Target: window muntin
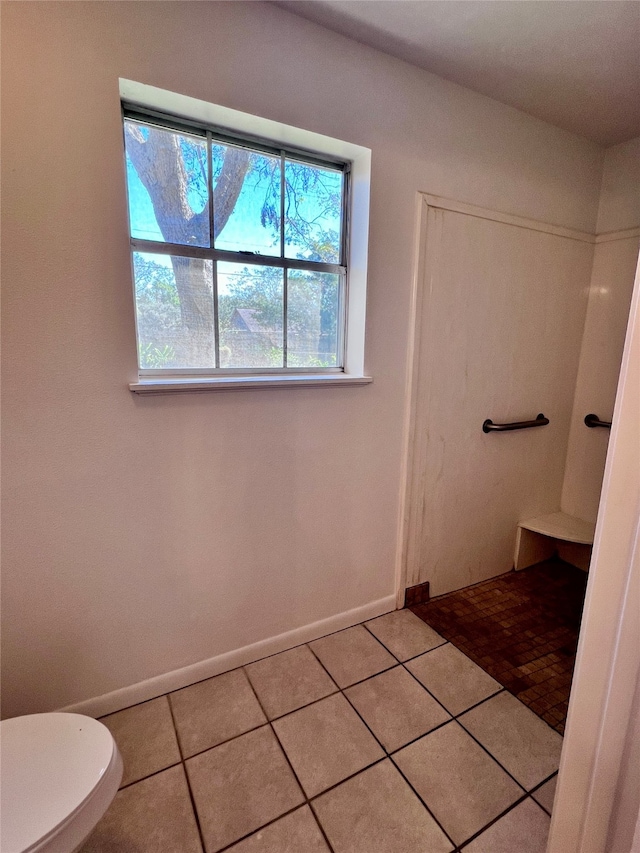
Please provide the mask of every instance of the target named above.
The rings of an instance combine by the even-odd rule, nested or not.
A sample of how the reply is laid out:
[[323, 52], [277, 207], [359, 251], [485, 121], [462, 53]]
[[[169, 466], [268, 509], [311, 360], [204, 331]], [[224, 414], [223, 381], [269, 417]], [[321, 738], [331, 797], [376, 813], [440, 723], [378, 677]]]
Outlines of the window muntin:
[[140, 374], [330, 372], [343, 370], [346, 275], [346, 219], [349, 164], [326, 162], [311, 154], [307, 160], [301, 153], [230, 138], [209, 129], [178, 125], [124, 112], [125, 148]]

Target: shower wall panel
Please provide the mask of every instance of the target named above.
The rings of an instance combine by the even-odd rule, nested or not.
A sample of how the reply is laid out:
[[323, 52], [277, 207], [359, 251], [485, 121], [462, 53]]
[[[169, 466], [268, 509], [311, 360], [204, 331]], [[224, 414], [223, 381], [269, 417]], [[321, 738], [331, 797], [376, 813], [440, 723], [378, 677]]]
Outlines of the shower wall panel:
[[[415, 412], [407, 545], [408, 586], [429, 580], [434, 596], [507, 572], [512, 566], [516, 524], [526, 517], [559, 510], [570, 423], [594, 248], [587, 238], [545, 232], [545, 226], [523, 221], [517, 224], [431, 207], [423, 218], [423, 248], [419, 286], [419, 352], [414, 383]], [[482, 424], [489, 417], [496, 423], [535, 419], [540, 412], [551, 420], [548, 426], [509, 432], [484, 434]]]
[[602, 428], [587, 428], [584, 423], [585, 414], [596, 413], [601, 420], [610, 421], [612, 417], [640, 243], [640, 238], [636, 236], [599, 243], [596, 245], [574, 403], [561, 504], [563, 511], [588, 521], [596, 522], [610, 431]]

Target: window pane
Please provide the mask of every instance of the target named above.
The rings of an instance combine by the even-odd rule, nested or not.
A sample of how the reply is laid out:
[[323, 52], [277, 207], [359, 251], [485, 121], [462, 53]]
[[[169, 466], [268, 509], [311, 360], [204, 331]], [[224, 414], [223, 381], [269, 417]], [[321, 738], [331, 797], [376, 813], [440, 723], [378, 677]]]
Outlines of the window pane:
[[209, 220], [206, 140], [201, 138], [125, 120], [125, 139], [131, 237], [135, 238], [203, 247], [209, 247]]
[[140, 369], [215, 367], [213, 288], [212, 261], [166, 255], [137, 252], [133, 254]]
[[336, 274], [318, 273], [296, 270], [289, 270], [288, 275], [287, 330], [287, 367], [338, 367], [337, 348], [337, 337], [339, 306], [339, 284], [340, 276]]
[[212, 148], [215, 247], [222, 250], [241, 251], [280, 256], [281, 170], [279, 157], [261, 154], [243, 148], [215, 143]]
[[254, 265], [248, 266], [218, 261], [217, 272], [220, 331], [220, 367], [263, 367], [283, 368], [283, 269]]
[[343, 172], [319, 167], [290, 160], [285, 160], [285, 257], [333, 263], [340, 263], [340, 246], [343, 179]]

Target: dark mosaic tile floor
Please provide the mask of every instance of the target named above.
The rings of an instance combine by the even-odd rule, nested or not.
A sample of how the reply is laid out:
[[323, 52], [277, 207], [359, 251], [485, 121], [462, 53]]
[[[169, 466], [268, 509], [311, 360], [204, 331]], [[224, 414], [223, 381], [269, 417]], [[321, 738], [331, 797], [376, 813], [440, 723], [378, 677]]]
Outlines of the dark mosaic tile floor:
[[513, 571], [473, 586], [444, 595], [410, 609], [479, 665], [558, 732], [563, 733], [565, 724], [587, 578], [587, 574], [557, 559], [517, 572]]

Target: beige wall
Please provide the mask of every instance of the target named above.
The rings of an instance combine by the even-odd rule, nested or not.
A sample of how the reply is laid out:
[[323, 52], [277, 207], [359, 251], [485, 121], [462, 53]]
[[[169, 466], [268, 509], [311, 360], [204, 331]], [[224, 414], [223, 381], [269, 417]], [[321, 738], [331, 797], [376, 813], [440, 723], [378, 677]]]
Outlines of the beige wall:
[[[425, 191], [556, 224], [592, 231], [596, 222], [602, 151], [579, 138], [261, 3], [10, 2], [2, 10], [4, 382], [3, 697], [5, 715], [50, 709], [105, 693], [393, 595], [416, 191]], [[372, 147], [373, 161], [366, 366], [376, 381], [366, 388], [249, 392], [136, 398], [126, 389], [136, 370], [117, 77], [129, 78]]]
[[614, 404], [640, 242], [637, 230], [634, 236], [625, 236], [626, 230], [640, 227], [640, 137], [627, 143], [610, 148], [606, 151], [598, 218], [598, 232], [625, 238], [598, 243], [595, 248], [587, 309], [574, 402], [562, 495], [562, 510], [592, 522], [596, 521], [610, 432], [600, 428], [589, 429], [584, 424], [585, 414], [594, 413], [604, 420], [611, 420]]
[[640, 136], [629, 141], [607, 149], [604, 164], [597, 223], [597, 233], [601, 234], [640, 226]]

